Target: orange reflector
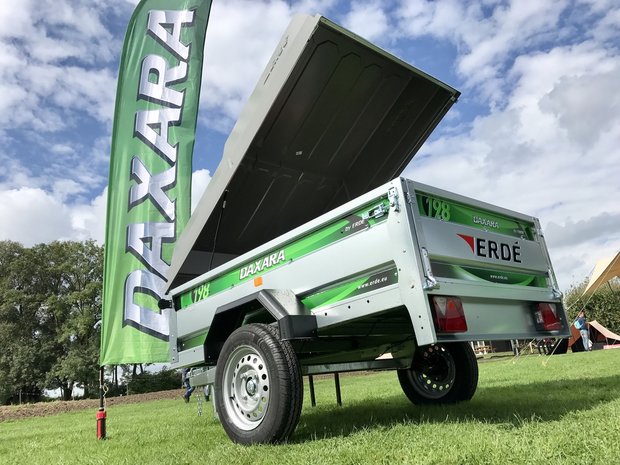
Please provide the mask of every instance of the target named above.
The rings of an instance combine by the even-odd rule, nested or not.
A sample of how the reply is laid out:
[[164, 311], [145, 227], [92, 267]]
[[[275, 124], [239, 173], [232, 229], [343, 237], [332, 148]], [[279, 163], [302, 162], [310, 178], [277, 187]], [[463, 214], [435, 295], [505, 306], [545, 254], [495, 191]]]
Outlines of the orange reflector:
[[262, 276], [261, 276], [254, 278], [254, 286], [257, 287], [262, 286], [263, 284], [263, 280]]

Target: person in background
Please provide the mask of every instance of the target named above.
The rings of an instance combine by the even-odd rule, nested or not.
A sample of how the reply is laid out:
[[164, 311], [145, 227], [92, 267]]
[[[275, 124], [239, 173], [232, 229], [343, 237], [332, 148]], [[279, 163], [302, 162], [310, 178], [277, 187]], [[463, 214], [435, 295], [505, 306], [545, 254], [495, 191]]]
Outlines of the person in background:
[[190, 386], [189, 377], [189, 373], [190, 369], [188, 368], [183, 368], [181, 372], [182, 378], [182, 386], [186, 388], [186, 391], [183, 397], [186, 403], [188, 403], [190, 399], [190, 397], [193, 392], [195, 388]]
[[576, 320], [575, 318], [574, 326], [579, 330], [581, 337], [583, 345], [585, 351], [590, 351], [590, 346], [589, 333], [586, 314], [584, 310], [581, 310], [578, 314]]

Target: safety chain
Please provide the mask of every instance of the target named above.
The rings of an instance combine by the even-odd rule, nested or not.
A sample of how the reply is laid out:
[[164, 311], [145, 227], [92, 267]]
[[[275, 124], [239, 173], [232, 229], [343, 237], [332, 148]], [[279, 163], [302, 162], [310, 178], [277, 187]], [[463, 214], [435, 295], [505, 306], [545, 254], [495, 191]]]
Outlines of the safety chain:
[[197, 410], [198, 408], [198, 416], [202, 416], [203, 405], [203, 397], [200, 395], [198, 395]]

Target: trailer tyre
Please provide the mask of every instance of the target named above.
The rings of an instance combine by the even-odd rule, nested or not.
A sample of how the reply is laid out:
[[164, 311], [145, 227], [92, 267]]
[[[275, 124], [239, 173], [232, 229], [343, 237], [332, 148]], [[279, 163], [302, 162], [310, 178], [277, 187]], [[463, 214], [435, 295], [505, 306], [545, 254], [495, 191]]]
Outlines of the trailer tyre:
[[273, 443], [285, 441], [293, 432], [298, 422], [303, 401], [303, 388], [301, 372], [294, 350], [288, 341], [280, 341], [278, 327], [262, 324], [249, 324], [241, 327], [234, 331], [224, 343], [217, 362], [215, 400], [220, 419], [227, 434], [235, 442], [242, 444]]
[[439, 344], [421, 347], [416, 350], [411, 368], [398, 371], [398, 378], [404, 392], [411, 402], [415, 404], [447, 404], [470, 400], [476, 391], [478, 380], [478, 366], [474, 351], [468, 343], [458, 342], [447, 344]]

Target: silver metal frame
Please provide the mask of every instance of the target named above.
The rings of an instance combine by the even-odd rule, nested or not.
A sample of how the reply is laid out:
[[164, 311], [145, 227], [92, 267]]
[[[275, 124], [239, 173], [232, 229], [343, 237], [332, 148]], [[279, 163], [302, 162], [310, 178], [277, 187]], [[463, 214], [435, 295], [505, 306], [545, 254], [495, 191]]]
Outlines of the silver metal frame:
[[[526, 338], [567, 335], [569, 325], [562, 311], [563, 330], [544, 333], [535, 330], [530, 307], [532, 302], [554, 302], [561, 306], [561, 301], [552, 284], [547, 288], [524, 287], [502, 284], [468, 282], [455, 279], [444, 279], [433, 276], [425, 256], [425, 221], [419, 217], [414, 201], [416, 187], [421, 186], [424, 191], [516, 218], [537, 222], [534, 218], [400, 178], [392, 181], [203, 275], [171, 291], [170, 295], [174, 297], [205, 281], [210, 280], [289, 242], [312, 233], [375, 200], [389, 195], [392, 204], [386, 221], [351, 235], [285, 265], [262, 274], [263, 284], [258, 289], [252, 280], [237, 285], [171, 315], [171, 323], [173, 367], [204, 364], [204, 352], [202, 347], [193, 348], [176, 354], [175, 338], [189, 338], [209, 329], [217, 308], [255, 293], [261, 289], [282, 289], [299, 296], [362, 273], [395, 265], [398, 271], [398, 283], [352, 298], [314, 309], [319, 336], [324, 330], [346, 324], [393, 308], [406, 307], [411, 321], [417, 345], [464, 340], [486, 340]], [[459, 296], [465, 305], [469, 331], [457, 334], [436, 334], [428, 297], [434, 294]], [[366, 362], [354, 364], [358, 370], [403, 363]], [[544, 269], [552, 269], [541, 234], [534, 240], [544, 253]], [[332, 368], [307, 368], [308, 373], [319, 373]], [[451, 223], [442, 223], [446, 227], [452, 227]], [[543, 266], [536, 262], [536, 270]]]

